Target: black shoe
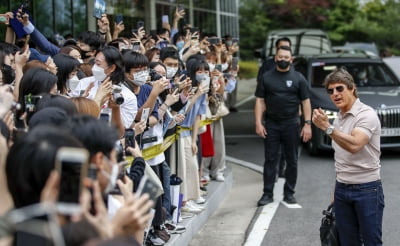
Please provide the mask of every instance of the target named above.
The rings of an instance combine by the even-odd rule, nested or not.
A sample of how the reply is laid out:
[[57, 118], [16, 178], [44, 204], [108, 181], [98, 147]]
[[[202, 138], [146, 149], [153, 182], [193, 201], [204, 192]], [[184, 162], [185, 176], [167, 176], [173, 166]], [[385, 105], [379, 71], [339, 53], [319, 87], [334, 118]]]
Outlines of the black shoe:
[[263, 194], [259, 201], [258, 200], [257, 206], [263, 206], [273, 202], [273, 198], [270, 196], [266, 194]]
[[288, 196], [284, 196], [283, 202], [284, 201], [289, 204], [297, 204], [296, 198], [292, 195], [286, 195]]

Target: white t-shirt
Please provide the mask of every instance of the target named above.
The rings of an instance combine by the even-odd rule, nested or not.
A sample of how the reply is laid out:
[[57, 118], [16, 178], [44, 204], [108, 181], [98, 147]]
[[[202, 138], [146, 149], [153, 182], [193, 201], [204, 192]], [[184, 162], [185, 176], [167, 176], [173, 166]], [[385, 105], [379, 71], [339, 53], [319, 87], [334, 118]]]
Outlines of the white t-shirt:
[[[137, 103], [137, 99], [135, 94], [128, 88], [123, 84], [121, 84], [122, 90], [121, 92], [124, 98], [124, 103], [120, 104], [121, 118], [122, 122], [125, 128], [130, 128], [136, 116], [138, 110]], [[101, 83], [100, 81], [95, 81], [95, 78], [93, 77], [89, 77], [81, 79], [78, 85], [75, 90], [71, 92], [71, 96], [76, 96], [74, 97], [80, 96], [80, 92], [85, 90], [89, 86], [91, 82], [94, 82], [94, 85], [89, 92], [88, 98], [93, 100], [99, 87]]]

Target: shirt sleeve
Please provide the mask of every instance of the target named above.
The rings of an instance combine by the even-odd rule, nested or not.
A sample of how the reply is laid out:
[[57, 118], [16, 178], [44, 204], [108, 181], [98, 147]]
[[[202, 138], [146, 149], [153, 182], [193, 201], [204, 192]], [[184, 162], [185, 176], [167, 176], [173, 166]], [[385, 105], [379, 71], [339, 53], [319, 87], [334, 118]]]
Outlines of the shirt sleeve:
[[368, 109], [361, 111], [358, 116], [358, 119], [356, 123], [355, 128], [359, 129], [363, 132], [370, 138], [371, 138], [373, 134], [380, 130], [380, 122], [376, 115], [375, 111], [371, 109]]

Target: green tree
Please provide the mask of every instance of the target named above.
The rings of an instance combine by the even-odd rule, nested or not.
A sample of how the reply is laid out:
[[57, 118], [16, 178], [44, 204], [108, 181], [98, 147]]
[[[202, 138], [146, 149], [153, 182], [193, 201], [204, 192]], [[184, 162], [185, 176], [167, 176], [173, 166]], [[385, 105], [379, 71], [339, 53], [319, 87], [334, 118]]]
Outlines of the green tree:
[[257, 0], [242, 0], [240, 6], [240, 44], [241, 48], [240, 52], [241, 58], [245, 60], [249, 60], [254, 59], [254, 50], [262, 47], [265, 41], [267, 35], [267, 31], [270, 23], [270, 19], [266, 15], [266, 6], [261, 2]]

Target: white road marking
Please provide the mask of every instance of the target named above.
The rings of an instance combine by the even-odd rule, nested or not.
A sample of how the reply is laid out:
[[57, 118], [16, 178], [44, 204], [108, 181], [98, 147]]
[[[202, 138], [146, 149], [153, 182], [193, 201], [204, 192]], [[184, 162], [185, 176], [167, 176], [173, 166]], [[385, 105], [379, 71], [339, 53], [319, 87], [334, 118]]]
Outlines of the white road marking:
[[235, 107], [238, 107], [248, 102], [249, 101], [250, 101], [255, 99], [255, 97], [256, 96], [252, 95], [248, 97], [235, 104]]
[[256, 246], [261, 245], [262, 242], [269, 229], [270, 224], [276, 212], [279, 205], [283, 198], [283, 188], [285, 180], [283, 178], [279, 178], [277, 182], [274, 187], [274, 202], [267, 205], [263, 207], [262, 211], [254, 224], [252, 230], [249, 234], [243, 246]]
[[[278, 178], [278, 180], [275, 184], [274, 189], [274, 202], [267, 205], [263, 207], [261, 212], [253, 226], [252, 230], [249, 234], [243, 246], [257, 246], [261, 244], [269, 229], [270, 224], [275, 214], [280, 203], [281, 203], [288, 208], [295, 209], [302, 208], [301, 204], [289, 204], [283, 201], [283, 190], [285, 179], [283, 178]], [[263, 167], [250, 162], [247, 162], [230, 156], [226, 156], [226, 161], [234, 163], [241, 166], [249, 168], [260, 173], [263, 173]]]

